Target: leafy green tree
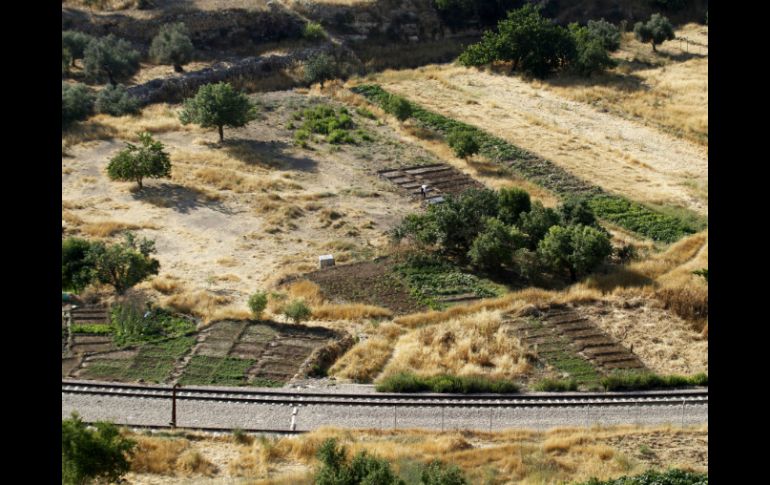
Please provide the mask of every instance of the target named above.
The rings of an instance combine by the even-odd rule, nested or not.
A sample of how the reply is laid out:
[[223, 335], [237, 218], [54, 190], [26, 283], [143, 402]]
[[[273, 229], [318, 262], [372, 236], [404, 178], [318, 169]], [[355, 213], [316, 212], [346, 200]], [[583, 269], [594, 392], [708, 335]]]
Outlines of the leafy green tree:
[[596, 38], [600, 39], [603, 46], [607, 51], [613, 52], [619, 49], [621, 38], [619, 29], [611, 23], [606, 21], [602, 18], [600, 21], [588, 20], [586, 27], [590, 34]]
[[86, 48], [89, 43], [94, 40], [94, 37], [78, 31], [62, 31], [61, 41], [63, 49], [65, 49], [70, 53], [71, 59], [71, 65], [74, 66], [76, 59], [82, 59]]
[[126, 80], [139, 70], [140, 53], [132, 48], [130, 43], [111, 34], [105, 37], [89, 42], [84, 51], [84, 72], [87, 78], [94, 82], [101, 82], [107, 79], [113, 85], [122, 80]]
[[81, 120], [87, 117], [93, 111], [94, 97], [90, 89], [86, 86], [80, 83], [72, 84], [62, 81], [62, 126], [65, 127], [77, 120]]
[[529, 249], [536, 249], [539, 242], [545, 235], [552, 226], [559, 225], [561, 221], [558, 213], [554, 210], [550, 208], [546, 208], [537, 200], [532, 206], [531, 210], [520, 215], [519, 227], [528, 237], [528, 245]]
[[92, 264], [88, 261], [87, 256], [92, 246], [90, 242], [84, 239], [71, 237], [62, 241], [62, 290], [81, 291], [92, 282], [94, 269]]
[[421, 485], [467, 485], [468, 483], [459, 467], [455, 465], [448, 465], [438, 460], [433, 460], [422, 468], [420, 480]]
[[567, 30], [555, 24], [550, 20], [541, 16], [540, 9], [532, 4], [528, 4], [518, 9], [508, 12], [508, 17], [498, 23], [497, 32], [486, 31], [481, 42], [471, 46], [457, 58], [461, 64], [468, 66], [478, 66], [494, 61], [512, 61], [515, 68], [533, 76], [542, 77], [569, 64], [576, 55], [574, 40]]
[[609, 238], [606, 234], [592, 227], [580, 225], [573, 225], [568, 227], [556, 226], [551, 227], [548, 232], [538, 245], [538, 255], [543, 262], [555, 270], [568, 270], [572, 281], [577, 281], [578, 276], [588, 273], [599, 265], [611, 254], [612, 250]]
[[130, 468], [129, 458], [137, 444], [133, 441], [123, 437], [115, 425], [107, 422], [99, 422], [94, 425], [94, 429], [89, 429], [77, 414], [73, 413], [70, 418], [62, 420], [62, 480], [65, 485], [79, 485], [87, 483], [95, 479], [103, 479], [110, 482], [117, 482]]
[[560, 204], [558, 211], [563, 226], [580, 224], [588, 226], [596, 226], [596, 218], [586, 199], [579, 197], [569, 197]]
[[108, 246], [101, 242], [94, 243], [87, 256], [87, 262], [94, 267], [95, 279], [101, 283], [113, 286], [118, 294], [123, 294], [127, 290], [150, 276], [158, 274], [160, 266], [159, 262], [150, 256], [155, 250], [154, 241], [143, 238], [138, 244], [133, 233], [126, 233], [124, 242]]
[[501, 221], [508, 225], [518, 225], [522, 213], [530, 212], [531, 208], [531, 200], [529, 194], [524, 190], [517, 188], [502, 188], [498, 193], [499, 206], [498, 217]]
[[421, 245], [430, 245], [435, 244], [438, 240], [438, 230], [432, 211], [424, 214], [408, 214], [399, 225], [394, 228], [391, 234], [394, 241], [398, 242], [405, 238], [408, 238]]
[[164, 145], [159, 141], [154, 140], [149, 132], [140, 133], [141, 146], [126, 143], [127, 147], [110, 160], [107, 169], [108, 176], [113, 180], [130, 181], [136, 181], [140, 190], [143, 186], [142, 182], [143, 178], [156, 178], [169, 177], [171, 172], [171, 163], [168, 153], [164, 151]]
[[304, 77], [306, 82], [310, 83], [319, 82], [323, 89], [324, 81], [334, 79], [340, 75], [339, 67], [336, 59], [330, 55], [325, 53], [321, 53], [307, 60], [304, 69]]
[[385, 111], [395, 116], [400, 121], [404, 121], [412, 115], [412, 105], [405, 99], [399, 96], [389, 94], [382, 106]]
[[294, 321], [294, 323], [298, 324], [309, 318], [312, 313], [311, 309], [307, 305], [302, 299], [296, 299], [286, 305], [283, 309], [283, 314]]
[[652, 15], [647, 22], [637, 22], [634, 27], [634, 32], [635, 36], [640, 42], [652, 44], [652, 50], [656, 52], [656, 45], [660, 44], [668, 40], [673, 40], [675, 37], [673, 26], [667, 18], [657, 13]]
[[112, 116], [120, 116], [128, 114], [136, 114], [139, 110], [139, 103], [137, 99], [131, 96], [123, 85], [107, 85], [96, 96], [95, 108], [97, 112], [108, 114]]
[[484, 218], [489, 217], [496, 217], [498, 210], [498, 197], [495, 191], [487, 189], [469, 189], [458, 195], [447, 196], [444, 202], [430, 206], [429, 212], [433, 218], [433, 223], [436, 229], [437, 242], [447, 251], [463, 255], [467, 254], [474, 239], [485, 227]]
[[250, 296], [248, 301], [248, 305], [255, 319], [260, 319], [266, 307], [268, 299], [267, 294], [263, 292], [256, 292]]
[[194, 48], [190, 36], [189, 31], [183, 22], [166, 24], [161, 27], [159, 33], [153, 38], [149, 52], [150, 57], [158, 64], [169, 64], [173, 65], [175, 72], [183, 72], [182, 65], [191, 61]]
[[580, 74], [586, 76], [596, 72], [601, 72], [610, 67], [614, 67], [616, 63], [609, 55], [605, 47], [601, 38], [593, 34], [589, 28], [571, 24], [569, 28], [575, 42], [576, 54], [573, 63], [574, 70]]
[[349, 464], [346, 458], [346, 450], [343, 446], [337, 447], [336, 439], [330, 438], [322, 443], [317, 455], [321, 464], [314, 477], [316, 485], [405, 485], [405, 482], [397, 477], [386, 460], [379, 459], [362, 452], [358, 453]]
[[456, 156], [467, 159], [477, 153], [480, 149], [480, 145], [472, 131], [460, 129], [456, 129], [451, 131], [447, 137], [447, 141], [449, 145], [453, 150]]
[[220, 82], [216, 84], [208, 84], [200, 87], [196, 95], [192, 98], [185, 100], [183, 109], [179, 116], [183, 124], [195, 123], [205, 128], [218, 127], [220, 143], [223, 141], [223, 127], [242, 127], [255, 118], [255, 108], [245, 94], [236, 92], [229, 83]]
[[472, 242], [468, 255], [473, 264], [479, 268], [491, 271], [499, 269], [501, 265], [510, 265], [513, 260], [514, 251], [523, 247], [527, 237], [516, 228], [507, 226], [496, 218], [488, 218], [484, 220], [485, 227]]

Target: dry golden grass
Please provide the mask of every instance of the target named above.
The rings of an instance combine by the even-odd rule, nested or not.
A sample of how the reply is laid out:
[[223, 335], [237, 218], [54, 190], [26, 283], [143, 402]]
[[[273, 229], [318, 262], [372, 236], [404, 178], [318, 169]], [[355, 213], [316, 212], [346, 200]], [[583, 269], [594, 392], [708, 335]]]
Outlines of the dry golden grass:
[[116, 221], [95, 221], [97, 222], [85, 223], [79, 228], [85, 235], [94, 237], [107, 238], [111, 237], [126, 231], [132, 231], [142, 229], [158, 229], [158, 225], [151, 223], [143, 223], [139, 224], [127, 223]]
[[166, 298], [163, 302], [164, 305], [178, 312], [194, 315], [201, 318], [207, 323], [221, 317], [225, 305], [232, 302], [232, 297], [213, 294], [204, 290], [192, 291], [188, 291], [172, 295]]
[[103, 114], [95, 115], [84, 121], [75, 123], [62, 134], [63, 144], [68, 147], [87, 142], [97, 140], [118, 139], [132, 141], [139, 141], [138, 133], [145, 131], [155, 134], [177, 131], [199, 132], [203, 130], [192, 125], [183, 126], [178, 119], [175, 106], [167, 104], [155, 104], [145, 107], [139, 114], [116, 117]]
[[178, 458], [176, 464], [177, 470], [188, 475], [198, 474], [199, 475], [213, 476], [218, 471], [216, 466], [214, 465], [197, 450], [185, 450]]
[[329, 370], [329, 374], [345, 379], [350, 379], [359, 383], [371, 382], [383, 368], [392, 354], [395, 341], [405, 331], [401, 326], [390, 323], [386, 323], [378, 326], [374, 334], [356, 344], [338, 360], [334, 364]]
[[165, 295], [169, 295], [181, 292], [185, 290], [184, 284], [176, 277], [169, 275], [162, 275], [154, 278], [150, 283], [151, 287], [157, 291]]
[[455, 375], [488, 375], [494, 377], [514, 378], [527, 374], [532, 370], [530, 362], [532, 356], [525, 351], [520, 341], [501, 327], [502, 321], [501, 312], [485, 310], [474, 314], [446, 321], [439, 325], [433, 325], [414, 330], [406, 334], [398, 340], [392, 357], [385, 367], [381, 375], [386, 376], [405, 371], [410, 371], [420, 375], [432, 375], [445, 373]]
[[131, 461], [131, 470], [135, 472], [165, 475], [172, 475], [176, 470], [176, 463], [182, 453], [189, 449], [190, 445], [189, 441], [185, 439], [164, 439], [137, 435], [131, 438], [137, 442], [137, 446], [133, 457]]
[[[415, 430], [346, 430], [323, 428], [301, 436], [255, 442], [253, 447], [245, 450], [239, 459], [231, 464], [231, 474], [262, 478], [269, 470], [271, 479], [260, 483], [292, 483], [286, 479], [305, 480], [302, 470], [309, 471], [316, 465], [315, 452], [325, 439], [334, 438], [347, 449], [348, 458], [363, 451], [389, 461], [397, 472], [403, 463], [414, 460], [425, 463], [437, 459], [458, 465], [471, 483], [521, 483], [528, 484], [582, 482], [591, 477], [607, 479], [629, 474], [636, 474], [653, 467], [677, 467], [704, 472], [707, 468], [708, 427], [693, 428], [617, 426], [604, 428], [559, 428], [543, 432], [524, 430], [509, 430], [493, 433], [469, 431], [444, 433]], [[653, 454], [646, 455], [639, 452], [642, 445], [652, 450]]]
[[[652, 52], [649, 44], [642, 44], [635, 39], [633, 33], [625, 33], [620, 50], [613, 56], [627, 62], [595, 79], [594, 83], [588, 85], [577, 78], [567, 77], [547, 82], [534, 82], [536, 87], [552, 90], [561, 95], [574, 100], [599, 106], [621, 116], [628, 117], [657, 127], [667, 132], [700, 144], [708, 145], [708, 66], [707, 47], [690, 47], [691, 58], [687, 59], [678, 41], [669, 41], [660, 46], [658, 55]], [[696, 36], [708, 43], [708, 26], [689, 24], [677, 30], [677, 36]], [[645, 84], [641, 90], [627, 76], [632, 74]], [[686, 60], [678, 62], [670, 57], [684, 55]], [[702, 30], [706, 35], [698, 35]]]
[[379, 319], [392, 317], [392, 311], [385, 308], [373, 305], [361, 304], [323, 304], [313, 308], [313, 318], [320, 320], [357, 320], [369, 318], [374, 318]]

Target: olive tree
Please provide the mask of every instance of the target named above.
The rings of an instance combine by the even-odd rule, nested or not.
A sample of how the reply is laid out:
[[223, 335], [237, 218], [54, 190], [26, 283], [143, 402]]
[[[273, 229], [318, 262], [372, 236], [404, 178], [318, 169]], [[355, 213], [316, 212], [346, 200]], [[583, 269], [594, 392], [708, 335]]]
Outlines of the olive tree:
[[179, 115], [180, 121], [186, 125], [192, 123], [198, 124], [203, 128], [218, 127], [220, 143], [224, 140], [223, 133], [223, 126], [236, 127], [244, 126], [255, 117], [254, 107], [245, 94], [236, 92], [229, 83], [221, 82], [214, 84], [208, 84], [201, 86], [194, 97], [186, 99], [182, 110]]
[[322, 88], [325, 81], [333, 79], [339, 76], [339, 69], [336, 59], [330, 55], [325, 53], [321, 53], [307, 60], [304, 67], [304, 77], [306, 82], [310, 83], [319, 82]]
[[553, 226], [539, 243], [537, 249], [538, 257], [547, 265], [556, 270], [567, 270], [573, 283], [580, 276], [590, 272], [603, 262], [613, 252], [608, 235], [592, 227], [580, 225], [566, 226]]
[[128, 79], [139, 70], [140, 53], [132, 48], [130, 43], [111, 34], [105, 37], [89, 42], [84, 52], [84, 72], [87, 78], [93, 82], [103, 82], [106, 78], [113, 86], [119, 81]]
[[86, 48], [90, 42], [94, 40], [94, 37], [79, 31], [62, 31], [61, 40], [63, 49], [65, 49], [69, 52], [71, 65], [74, 66], [76, 59], [82, 59]]
[[646, 23], [642, 22], [637, 22], [634, 27], [634, 32], [636, 39], [644, 43], [651, 43], [653, 51], [656, 51], [656, 45], [660, 44], [668, 40], [673, 40], [675, 37], [673, 26], [667, 18], [657, 13], [652, 15]]
[[166, 24], [161, 27], [159, 33], [153, 38], [149, 52], [150, 57], [158, 64], [169, 64], [173, 65], [175, 72], [183, 72], [182, 65], [187, 63], [191, 60], [194, 48], [189, 35], [189, 31], [184, 23], [180, 22], [172, 24]]
[[164, 151], [164, 145], [160, 142], [153, 139], [149, 132], [140, 133], [141, 146], [126, 143], [127, 147], [110, 160], [107, 169], [108, 176], [113, 180], [130, 181], [136, 181], [140, 190], [143, 186], [142, 182], [143, 178], [155, 178], [170, 177], [171, 163], [168, 153]]
[[62, 101], [62, 126], [65, 127], [74, 121], [83, 119], [93, 112], [94, 97], [90, 89], [86, 86], [82, 84], [72, 84], [62, 81]]
[[606, 50], [611, 52], [617, 50], [620, 46], [621, 37], [619, 29], [616, 26], [602, 18], [600, 21], [588, 20], [586, 27], [592, 36], [599, 39]]

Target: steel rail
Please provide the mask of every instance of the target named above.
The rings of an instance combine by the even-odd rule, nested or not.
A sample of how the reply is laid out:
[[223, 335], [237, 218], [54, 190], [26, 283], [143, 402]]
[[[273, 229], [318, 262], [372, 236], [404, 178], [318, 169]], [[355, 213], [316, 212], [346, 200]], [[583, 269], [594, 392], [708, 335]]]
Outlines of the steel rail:
[[[176, 396], [177, 400], [208, 401], [297, 406], [355, 406], [438, 407], [569, 407], [678, 405], [685, 401], [691, 404], [708, 404], [708, 391], [639, 393], [599, 393], [544, 395], [519, 394], [509, 395], [451, 395], [425, 394], [421, 395], [405, 394], [336, 394], [283, 392], [230, 389], [177, 388]], [[172, 388], [164, 386], [145, 386], [129, 384], [114, 384], [62, 381], [62, 393], [73, 394], [84, 394], [136, 398], [159, 399], [169, 399], [172, 395]]]

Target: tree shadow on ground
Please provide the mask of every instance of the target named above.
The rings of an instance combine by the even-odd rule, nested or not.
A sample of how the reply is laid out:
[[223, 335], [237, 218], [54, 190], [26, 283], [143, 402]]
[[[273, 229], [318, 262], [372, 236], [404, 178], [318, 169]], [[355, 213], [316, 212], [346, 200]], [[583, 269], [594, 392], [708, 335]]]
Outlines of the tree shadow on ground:
[[705, 54], [693, 52], [681, 52], [677, 54], [659, 51], [658, 54], [660, 56], [675, 62], [684, 62], [693, 59], [706, 58], [709, 57]]
[[[609, 71], [599, 74], [595, 74], [586, 77], [573, 74], [564, 74], [540, 80], [544, 83], [556, 87], [609, 87], [629, 92], [649, 90], [649, 86], [645, 82], [644, 78], [632, 73], [624, 74], [613, 71]], [[637, 70], [631, 66], [630, 71]]]
[[180, 213], [186, 214], [193, 210], [205, 207], [218, 212], [229, 215], [235, 214], [234, 212], [226, 207], [219, 201], [213, 198], [200, 190], [175, 184], [164, 183], [154, 186], [145, 186], [143, 189], [132, 192], [132, 195], [135, 200], [146, 202], [158, 207], [171, 208]]
[[235, 139], [227, 139], [222, 143], [206, 143], [210, 148], [223, 150], [233, 157], [247, 164], [269, 169], [301, 171], [311, 173], [317, 173], [317, 161], [307, 157], [299, 158], [286, 154], [291, 145], [281, 141], [265, 141], [237, 138]]

